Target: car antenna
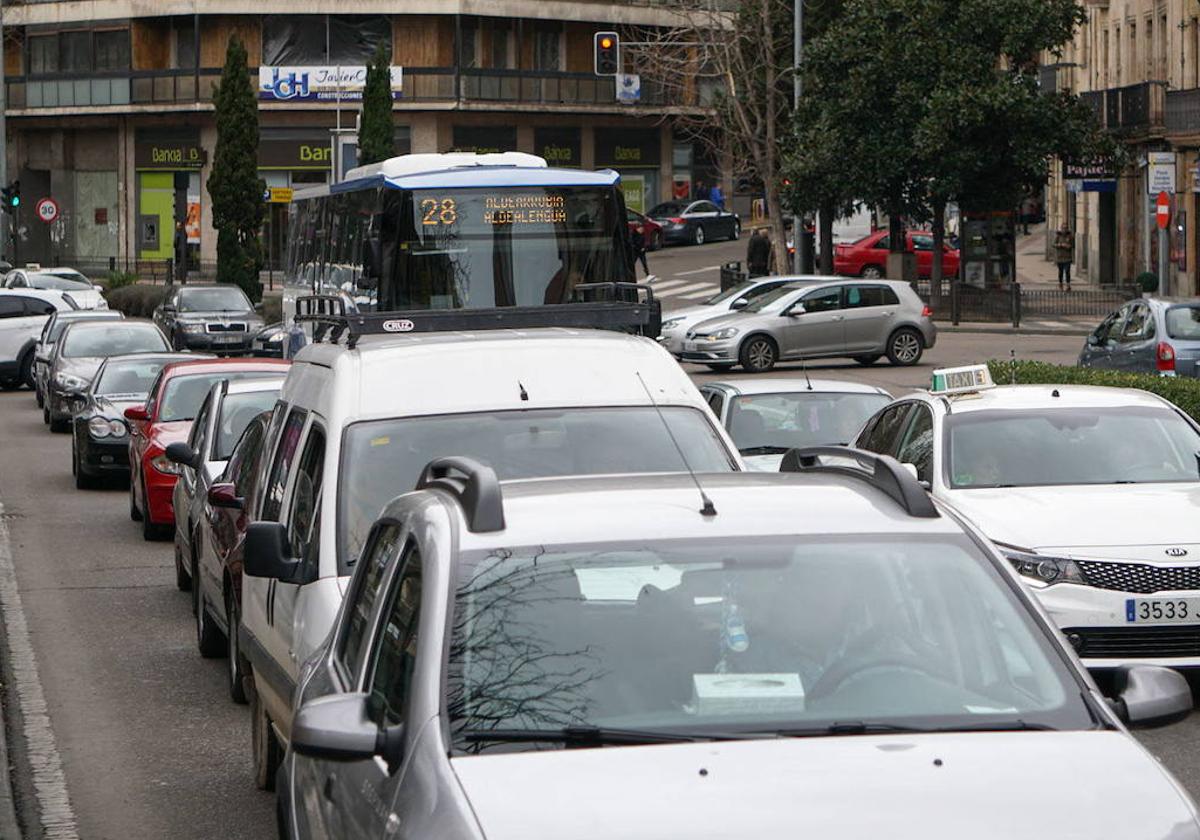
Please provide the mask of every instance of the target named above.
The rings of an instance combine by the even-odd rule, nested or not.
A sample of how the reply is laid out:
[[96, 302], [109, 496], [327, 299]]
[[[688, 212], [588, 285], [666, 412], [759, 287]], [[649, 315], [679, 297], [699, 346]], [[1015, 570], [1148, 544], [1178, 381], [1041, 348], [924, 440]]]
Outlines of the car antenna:
[[805, 377], [808, 391], [813, 391], [813, 387], [807, 370], [807, 366], [802, 356], [799, 360], [800, 362], [802, 371]]
[[634, 371], [650, 402], [680, 457], [691, 479], [699, 492], [702, 502], [700, 513], [704, 516], [717, 516], [717, 511], [711, 500], [705, 492], [696, 474], [662, 413], [660, 408], [639, 371]]

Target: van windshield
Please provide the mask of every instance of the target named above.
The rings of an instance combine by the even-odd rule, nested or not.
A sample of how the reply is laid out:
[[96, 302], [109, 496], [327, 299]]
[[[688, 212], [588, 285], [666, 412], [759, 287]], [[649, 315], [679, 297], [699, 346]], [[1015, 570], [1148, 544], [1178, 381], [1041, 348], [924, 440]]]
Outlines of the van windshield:
[[666, 430], [663, 419], [696, 472], [725, 472], [735, 468], [730, 456], [706, 415], [696, 409], [673, 406], [662, 407], [662, 420], [653, 407], [635, 407], [516, 411], [418, 417], [356, 423], [348, 427], [343, 448], [339, 519], [340, 563], [344, 569], [353, 563], [381, 509], [396, 496], [413, 489], [423, 467], [436, 457], [467, 456], [493, 468], [501, 480], [554, 476], [685, 471], [686, 467]]

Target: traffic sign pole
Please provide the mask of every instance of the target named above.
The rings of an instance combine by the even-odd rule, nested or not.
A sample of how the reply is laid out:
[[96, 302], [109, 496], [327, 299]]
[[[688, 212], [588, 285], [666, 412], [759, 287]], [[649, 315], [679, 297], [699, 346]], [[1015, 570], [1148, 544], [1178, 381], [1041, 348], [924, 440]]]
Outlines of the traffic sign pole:
[[1171, 216], [1170, 194], [1165, 191], [1158, 193], [1156, 204], [1156, 220], [1158, 231], [1158, 258], [1159, 294], [1165, 297], [1170, 294], [1168, 265], [1169, 253], [1168, 228]]

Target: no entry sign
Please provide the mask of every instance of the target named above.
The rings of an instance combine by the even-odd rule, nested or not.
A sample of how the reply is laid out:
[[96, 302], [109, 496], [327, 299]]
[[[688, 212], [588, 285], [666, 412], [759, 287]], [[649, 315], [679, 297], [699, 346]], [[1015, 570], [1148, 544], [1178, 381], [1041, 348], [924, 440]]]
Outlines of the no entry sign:
[[1169, 224], [1171, 212], [1170, 203], [1170, 195], [1164, 191], [1158, 193], [1156, 204], [1156, 220], [1158, 228], [1165, 230]]
[[53, 198], [46, 197], [39, 200], [35, 207], [38, 217], [44, 222], [51, 223], [57, 219], [59, 214], [59, 206]]

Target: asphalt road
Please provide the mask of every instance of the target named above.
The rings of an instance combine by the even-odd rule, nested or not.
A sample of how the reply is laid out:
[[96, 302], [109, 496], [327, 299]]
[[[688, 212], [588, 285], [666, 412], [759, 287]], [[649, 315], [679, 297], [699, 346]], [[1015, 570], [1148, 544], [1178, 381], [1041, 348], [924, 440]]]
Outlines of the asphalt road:
[[[16, 578], [79, 837], [103, 840], [274, 837], [272, 798], [252, 788], [248, 751], [249, 723], [245, 709], [228, 701], [223, 676], [224, 660], [204, 661], [197, 654], [188, 597], [174, 588], [170, 543], [146, 543], [129, 517], [126, 490], [75, 491], [70, 472], [70, 438], [45, 431], [30, 392], [0, 393], [0, 494]], [[1076, 337], [944, 333], [919, 367], [900, 369], [881, 364], [868, 368], [839, 361], [808, 366], [813, 375], [850, 378], [882, 385], [895, 393], [927, 384], [932, 367], [1006, 356], [1014, 345], [1021, 357], [1071, 363], [1080, 342]], [[1200, 799], [1200, 714], [1183, 723], [1141, 737]], [[780, 369], [802, 375], [797, 364]]]

